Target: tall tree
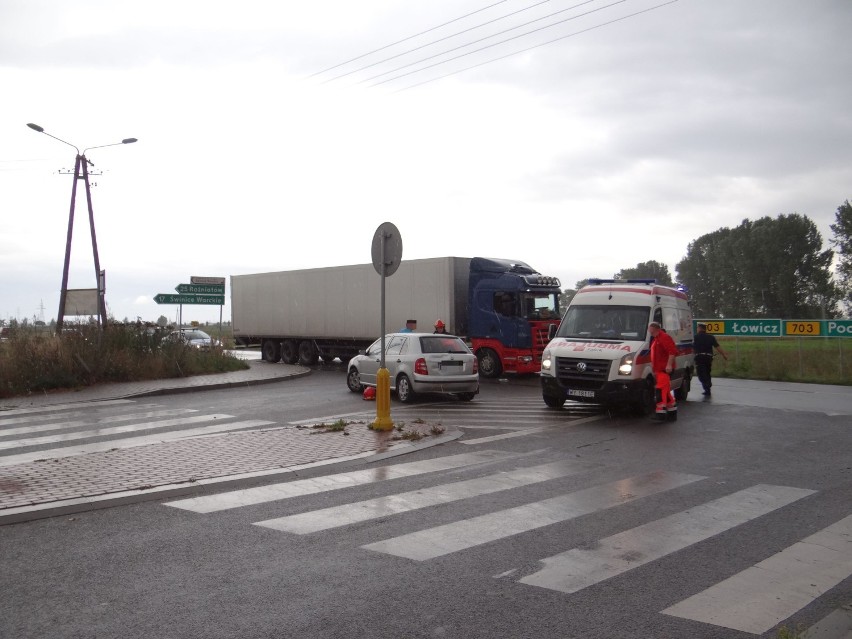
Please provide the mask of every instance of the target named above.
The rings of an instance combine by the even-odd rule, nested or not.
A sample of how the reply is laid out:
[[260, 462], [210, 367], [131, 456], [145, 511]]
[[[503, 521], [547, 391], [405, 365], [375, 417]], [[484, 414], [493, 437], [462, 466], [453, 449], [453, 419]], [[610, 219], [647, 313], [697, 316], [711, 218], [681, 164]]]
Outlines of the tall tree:
[[836, 222], [830, 226], [833, 234], [831, 242], [835, 248], [838, 260], [836, 270], [839, 295], [847, 313], [852, 313], [852, 206], [848, 199], [836, 210]]
[[830, 266], [833, 255], [832, 250], [822, 250], [822, 238], [813, 222], [807, 217], [795, 213], [774, 218], [764, 217], [752, 222], [747, 219], [734, 229], [723, 228], [699, 238], [688, 246], [687, 255], [676, 267], [678, 277], [690, 290], [695, 314], [699, 317], [755, 317], [808, 318], [833, 317], [838, 295], [831, 277]]
[[622, 270], [613, 275], [615, 279], [654, 279], [660, 284], [667, 286], [675, 286], [671, 274], [667, 265], [651, 260], [651, 261], [639, 263], [633, 268], [622, 269]]

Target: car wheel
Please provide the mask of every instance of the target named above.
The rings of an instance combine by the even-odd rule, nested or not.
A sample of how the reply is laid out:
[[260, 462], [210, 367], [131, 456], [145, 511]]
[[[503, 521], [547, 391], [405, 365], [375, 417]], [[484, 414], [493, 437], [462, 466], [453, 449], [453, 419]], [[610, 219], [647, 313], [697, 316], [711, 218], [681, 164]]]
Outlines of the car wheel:
[[282, 361], [287, 364], [292, 365], [297, 363], [299, 357], [298, 348], [298, 342], [288, 339], [283, 342], [281, 351]]
[[498, 355], [494, 350], [487, 348], [483, 348], [477, 353], [479, 369], [479, 373], [482, 377], [489, 378], [496, 378], [500, 376], [502, 372], [502, 365]]
[[562, 408], [566, 400], [565, 398], [560, 398], [552, 396], [547, 395], [543, 395], [543, 399], [546, 405], [551, 408]]
[[262, 356], [263, 360], [273, 363], [278, 362], [281, 358], [281, 343], [273, 340], [264, 340], [262, 344]]
[[364, 388], [360, 381], [360, 375], [358, 370], [353, 367], [349, 371], [347, 375], [347, 385], [350, 391], [356, 393], [362, 393]]
[[633, 411], [636, 416], [643, 417], [650, 415], [655, 410], [655, 387], [652, 379], [650, 377], [643, 385], [638, 398], [633, 406]]
[[676, 400], [681, 401], [686, 401], [691, 388], [691, 378], [688, 372], [685, 374], [680, 387], [674, 391], [674, 395]]
[[414, 399], [415, 396], [410, 379], [404, 374], [397, 379], [396, 390], [398, 399], [404, 403], [411, 403]]
[[304, 340], [299, 343], [298, 351], [299, 355], [299, 363], [305, 366], [310, 366], [316, 364], [318, 360], [318, 354], [312, 341]]
[[471, 392], [467, 392], [463, 393], [458, 393], [458, 398], [462, 400], [467, 402], [472, 401], [475, 397], [475, 393]]

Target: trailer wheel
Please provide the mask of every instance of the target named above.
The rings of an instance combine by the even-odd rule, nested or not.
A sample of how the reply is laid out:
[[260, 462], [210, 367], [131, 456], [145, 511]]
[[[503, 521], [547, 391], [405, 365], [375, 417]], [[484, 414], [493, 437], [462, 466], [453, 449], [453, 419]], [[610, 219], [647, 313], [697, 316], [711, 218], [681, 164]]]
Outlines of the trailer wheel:
[[358, 370], [353, 366], [349, 371], [347, 375], [347, 385], [350, 391], [354, 393], [362, 393], [364, 388], [360, 381], [360, 375]]
[[485, 378], [496, 378], [500, 376], [503, 370], [500, 358], [494, 350], [488, 348], [484, 348], [477, 352], [479, 363], [479, 374]]
[[410, 403], [414, 401], [415, 394], [410, 380], [405, 374], [401, 374], [397, 380], [396, 389], [398, 399], [404, 403]]
[[278, 362], [281, 358], [281, 343], [274, 340], [263, 340], [261, 350], [263, 360], [273, 363]]
[[318, 353], [312, 341], [308, 340], [304, 340], [299, 343], [298, 351], [299, 357], [299, 363], [305, 366], [310, 366], [316, 364], [318, 360]]
[[296, 364], [299, 358], [298, 344], [295, 340], [287, 339], [282, 344], [281, 354], [283, 362], [290, 365]]

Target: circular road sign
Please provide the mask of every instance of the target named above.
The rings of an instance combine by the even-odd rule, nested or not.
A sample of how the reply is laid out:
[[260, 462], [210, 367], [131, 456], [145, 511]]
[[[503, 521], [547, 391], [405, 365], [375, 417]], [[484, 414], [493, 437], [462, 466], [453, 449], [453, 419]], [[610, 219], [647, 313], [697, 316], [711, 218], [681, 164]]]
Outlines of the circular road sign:
[[[385, 222], [378, 227], [373, 238], [371, 251], [373, 266], [379, 275], [390, 276], [395, 273], [400, 264], [402, 256], [402, 241], [399, 231], [393, 223]], [[384, 244], [384, 255], [382, 255], [382, 248]]]

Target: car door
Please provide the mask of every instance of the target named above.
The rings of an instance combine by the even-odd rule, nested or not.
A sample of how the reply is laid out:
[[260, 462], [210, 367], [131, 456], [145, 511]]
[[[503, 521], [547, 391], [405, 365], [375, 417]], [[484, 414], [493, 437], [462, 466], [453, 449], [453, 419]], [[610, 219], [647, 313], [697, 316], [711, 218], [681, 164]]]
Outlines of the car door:
[[401, 368], [404, 370], [408, 368], [405, 364], [405, 356], [406, 348], [409, 338], [401, 335], [397, 335], [392, 337], [388, 343], [386, 350], [386, 368], [388, 369], [391, 387], [395, 387], [395, 382], [397, 375]]
[[359, 358], [359, 366], [358, 366], [361, 383], [367, 385], [376, 385], [377, 373], [381, 365], [381, 346], [382, 340], [379, 339], [369, 346], [364, 355]]

